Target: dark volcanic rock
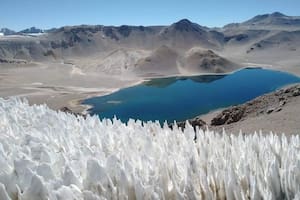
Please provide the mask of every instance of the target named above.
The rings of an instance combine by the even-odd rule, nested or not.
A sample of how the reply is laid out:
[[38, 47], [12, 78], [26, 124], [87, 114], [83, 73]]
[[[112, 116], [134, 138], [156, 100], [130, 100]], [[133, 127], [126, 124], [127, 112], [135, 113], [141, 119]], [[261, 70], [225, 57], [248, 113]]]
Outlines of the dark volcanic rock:
[[223, 111], [218, 115], [214, 118], [213, 119], [212, 118], [211, 125], [219, 125], [230, 124], [239, 121], [243, 116], [245, 112], [245, 107], [243, 106], [234, 106], [234, 107], [227, 109], [226, 109]]
[[25, 60], [12, 59], [12, 60], [0, 58], [0, 63], [4, 63], [15, 64], [25, 64], [28, 62]]
[[295, 88], [293, 91], [293, 93], [292, 93], [294, 97], [297, 96], [299, 96], [300, 94], [300, 89], [299, 88]]
[[236, 35], [235, 35], [224, 37], [225, 42], [227, 42], [231, 40], [241, 41], [244, 40], [248, 39], [249, 36], [246, 34], [238, 34]]
[[66, 113], [72, 114], [76, 116], [82, 116], [84, 119], [85, 117], [86, 119], [87, 115], [80, 113], [76, 113], [74, 112], [69, 108], [65, 106], [66, 107], [63, 107], [60, 109], [59, 110]]
[[265, 112], [268, 114], [272, 113], [274, 110], [274, 108], [270, 108]]
[[[189, 123], [194, 129], [195, 131], [197, 126], [198, 127], [200, 128], [206, 126], [206, 122], [201, 119], [198, 117], [195, 118], [187, 120]], [[180, 121], [182, 122], [177, 122], [177, 126], [183, 130], [184, 128], [185, 130], [186, 125], [186, 121]], [[174, 125], [172, 122], [170, 125], [169, 123], [169, 127], [172, 129]]]
[[73, 114], [72, 110], [67, 107], [62, 107], [60, 110], [60, 111], [68, 113], [72, 113]]

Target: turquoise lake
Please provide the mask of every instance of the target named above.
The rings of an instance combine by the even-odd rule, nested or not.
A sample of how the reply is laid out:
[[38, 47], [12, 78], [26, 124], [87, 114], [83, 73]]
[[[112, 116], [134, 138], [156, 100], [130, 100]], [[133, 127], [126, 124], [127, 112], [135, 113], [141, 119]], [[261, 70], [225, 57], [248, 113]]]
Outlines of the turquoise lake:
[[169, 122], [185, 120], [221, 108], [243, 103], [256, 97], [275, 90], [286, 85], [300, 82], [300, 78], [290, 74], [282, 72], [257, 68], [253, 69], [247, 68], [228, 75], [208, 75], [185, 77], [159, 78], [144, 82], [143, 84], [123, 89], [109, 95], [87, 99], [82, 103], [94, 106], [88, 111], [92, 114], [97, 114], [101, 118], [112, 118], [115, 116], [125, 122], [130, 118], [135, 119], [139, 119], [143, 121], [153, 121], [158, 120], [161, 122], [167, 121]]

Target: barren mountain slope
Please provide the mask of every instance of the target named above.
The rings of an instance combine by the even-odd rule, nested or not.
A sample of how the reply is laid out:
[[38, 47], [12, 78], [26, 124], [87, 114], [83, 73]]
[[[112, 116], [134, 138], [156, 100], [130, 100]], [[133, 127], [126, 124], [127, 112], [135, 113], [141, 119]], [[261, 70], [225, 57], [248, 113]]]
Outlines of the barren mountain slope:
[[23, 33], [8, 32], [15, 35], [0, 36], [0, 84], [2, 96], [20, 95], [25, 96], [30, 95], [31, 102], [42, 102], [46, 97], [48, 102], [55, 101], [55, 108], [71, 99], [81, 98], [97, 94], [102, 94], [137, 83], [146, 77], [178, 75], [187, 75], [203, 73], [220, 73], [229, 72], [245, 66], [250, 66], [254, 65], [287, 71], [300, 75], [300, 50], [299, 17], [286, 16], [279, 13], [274, 13], [255, 17], [243, 23], [226, 25], [222, 28], [210, 28], [202, 26], [184, 19], [168, 26], [113, 26], [91, 25], [69, 26], [49, 30], [39, 35], [31, 35]]

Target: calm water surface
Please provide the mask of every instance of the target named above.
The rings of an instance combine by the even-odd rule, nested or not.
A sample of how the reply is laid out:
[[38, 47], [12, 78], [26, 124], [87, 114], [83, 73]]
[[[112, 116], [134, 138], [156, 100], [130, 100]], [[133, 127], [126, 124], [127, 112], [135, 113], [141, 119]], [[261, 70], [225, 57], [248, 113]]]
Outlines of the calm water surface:
[[155, 120], [173, 122], [174, 120], [179, 121], [194, 117], [198, 115], [207, 113], [213, 110], [220, 108], [243, 103], [256, 97], [275, 90], [288, 84], [300, 82], [300, 78], [296, 76], [287, 73], [262, 69], [244, 69], [229, 75], [210, 75], [187, 77], [181, 77], [163, 78], [155, 79], [133, 87], [123, 89], [109, 95], [87, 99], [82, 103], [94, 106], [90, 111], [91, 114], [96, 114], [103, 118], [112, 118], [115, 116], [125, 122], [130, 118], [135, 119], [139, 119], [143, 121]]

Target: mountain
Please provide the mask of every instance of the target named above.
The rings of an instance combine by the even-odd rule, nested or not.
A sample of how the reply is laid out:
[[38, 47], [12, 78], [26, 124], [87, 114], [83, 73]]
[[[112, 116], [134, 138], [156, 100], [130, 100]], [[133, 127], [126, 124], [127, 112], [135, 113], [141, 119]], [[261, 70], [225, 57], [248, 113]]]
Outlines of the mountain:
[[199, 33], [209, 30], [209, 28], [202, 26], [196, 23], [194, 23], [187, 19], [183, 19], [176, 22], [172, 24], [172, 25], [168, 27], [168, 31], [169, 30], [184, 32], [201, 32]]
[[196, 45], [208, 48], [220, 48], [223, 44], [224, 37], [223, 34], [215, 31], [211, 31], [209, 28], [201, 26], [186, 19], [183, 19], [169, 26], [165, 27], [161, 30], [160, 35], [161, 39], [170, 42], [167, 44], [170, 44], [175, 47], [180, 48], [190, 48]]
[[276, 12], [270, 14], [258, 15], [244, 22], [226, 25], [222, 28], [209, 28], [198, 24], [187, 19], [183, 19], [167, 26], [132, 26], [128, 25], [116, 26], [90, 25], [67, 26], [46, 31], [33, 27], [19, 32], [19, 36], [3, 38], [0, 41], [0, 57], [2, 61], [12, 63], [17, 60], [42, 63], [72, 61], [72, 64], [77, 65], [85, 71], [111, 74], [116, 75], [127, 73], [142, 76], [153, 74], [162, 75], [187, 73], [221, 73], [231, 71], [241, 67], [246, 62], [261, 63], [267, 58], [269, 63], [282, 65], [283, 60], [297, 65], [299, 59], [295, 57], [299, 52], [299, 43], [300, 17], [289, 16]]
[[253, 44], [249, 50], [249, 52], [250, 52], [257, 49], [262, 50], [269, 49], [273, 47], [279, 48], [286, 47], [288, 51], [289, 50], [292, 51], [296, 51], [297, 49], [300, 45], [300, 39], [299, 41], [300, 35], [300, 30], [298, 31], [292, 31], [290, 32], [286, 31], [282, 31], [275, 34], [269, 37], [267, 37]]
[[30, 27], [32, 28], [28, 28], [20, 31], [19, 33], [28, 34], [33, 34], [41, 33], [45, 32], [41, 29], [39, 29], [35, 27]]
[[254, 26], [258, 25], [262, 26], [267, 25], [286, 26], [300, 26], [300, 17], [293, 17], [287, 16], [283, 14], [278, 12], [275, 12], [271, 14], [259, 15], [241, 24], [245, 25], [249, 25]]
[[279, 12], [273, 12], [275, 13], [268, 14], [258, 15], [244, 22], [240, 23], [235, 23], [229, 24], [224, 26], [223, 29], [236, 29], [240, 28], [255, 29], [272, 29], [276, 28], [276, 29], [280, 28], [283, 29], [296, 27], [299, 28], [300, 26], [300, 17], [292, 16], [288, 16], [283, 14]]
[[177, 62], [179, 54], [176, 50], [165, 45], [162, 46], [152, 51], [149, 56], [147, 56], [138, 60], [138, 61], [135, 65], [135, 72], [138, 74], [147, 74], [151, 75], [156, 74], [164, 75], [171, 74], [177, 74], [179, 73], [178, 66]]
[[184, 65], [183, 69], [187, 71], [187, 72], [191, 72], [198, 73], [196, 72], [211, 73], [224, 73], [232, 71], [240, 67], [236, 63], [232, 62], [227, 59], [220, 56], [211, 50], [202, 49], [198, 47], [194, 47], [185, 53], [184, 61]]
[[265, 14], [256, 16], [244, 22], [229, 24], [218, 30], [223, 33], [225, 42], [223, 54], [225, 56], [239, 60], [238, 62], [251, 63], [267, 63], [268, 66], [275, 66], [294, 73], [297, 72], [297, 67], [300, 63], [297, 58], [300, 54], [299, 43], [300, 45], [300, 16], [288, 16], [279, 12], [275, 12], [270, 14]]
[[5, 35], [12, 35], [16, 33], [16, 32], [10, 29], [6, 28], [1, 28], [0, 31], [0, 33], [3, 33]]
[[[2, 28], [0, 29], [0, 33], [3, 33], [5, 35], [13, 35], [28, 34], [35, 34], [42, 33], [46, 32], [41, 29], [39, 29], [35, 27], [30, 27], [32, 28], [29, 28], [22, 30], [18, 32], [15, 31], [7, 28]], [[56, 29], [50, 29], [49, 32], [51, 32], [52, 31]]]
[[[88, 25], [72, 26], [63, 27], [46, 32], [46, 34], [35, 37], [29, 37], [21, 36], [17, 38], [10, 38], [6, 40], [0, 41], [0, 58], [9, 60], [20, 59], [28, 61], [47, 62], [55, 62], [62, 59], [67, 60], [80, 58], [81, 63], [89, 57], [93, 57], [93, 65], [85, 69], [89, 71], [94, 70], [111, 74], [130, 73], [141, 75], [155, 73], [167, 75], [169, 73], [176, 74], [180, 73], [181, 67], [185, 65], [185, 52], [196, 46], [206, 49], [210, 49], [219, 50], [223, 48], [224, 42], [224, 34], [197, 24], [186, 19], [184, 19], [167, 26], [131, 26], [127, 25], [117, 26]], [[42, 33], [42, 30], [34, 27], [21, 31], [22, 34]], [[199, 68], [199, 72], [214, 72], [216, 69], [208, 69], [204, 70]], [[186, 74], [196, 70], [189, 71], [190, 67], [184, 67]], [[88, 62], [92, 62], [90, 58]]]

